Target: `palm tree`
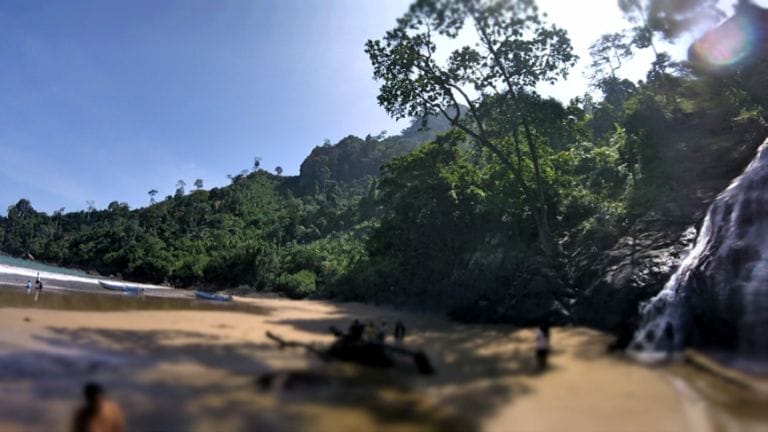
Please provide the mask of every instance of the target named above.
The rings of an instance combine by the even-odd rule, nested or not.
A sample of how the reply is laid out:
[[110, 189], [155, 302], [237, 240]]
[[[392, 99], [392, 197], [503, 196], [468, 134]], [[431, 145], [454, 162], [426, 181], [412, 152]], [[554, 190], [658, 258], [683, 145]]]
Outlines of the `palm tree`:
[[194, 186], [199, 190], [203, 188], [204, 184], [203, 179], [196, 179], [194, 183]]
[[155, 196], [159, 193], [158, 190], [154, 189], [151, 189], [148, 193], [150, 197], [150, 205], [152, 205], [156, 203]]
[[277, 166], [276, 168], [275, 166], [275, 173], [279, 176], [281, 176], [283, 172], [283, 168], [281, 166]]
[[262, 158], [257, 156], [257, 157], [254, 158], [253, 167], [253, 171], [257, 171], [259, 168], [261, 164]]

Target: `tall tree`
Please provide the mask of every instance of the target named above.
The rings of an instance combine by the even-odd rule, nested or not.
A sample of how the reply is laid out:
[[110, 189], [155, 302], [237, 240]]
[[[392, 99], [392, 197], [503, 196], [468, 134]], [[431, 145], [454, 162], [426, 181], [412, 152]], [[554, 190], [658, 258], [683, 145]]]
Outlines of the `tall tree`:
[[181, 179], [176, 182], [176, 196], [183, 196], [185, 193], [186, 182]]
[[91, 212], [92, 214], [95, 210], [95, 201], [93, 200], [88, 200], [86, 201], [87, 207], [87, 211], [86, 220], [90, 220]]
[[261, 165], [262, 158], [257, 156], [257, 157], [254, 158], [253, 165], [253, 171], [257, 171]]
[[283, 168], [281, 166], [277, 166], [276, 168], [275, 166], [275, 173], [279, 176], [281, 176], [283, 172]]
[[632, 44], [630, 39], [626, 33], [617, 32], [603, 35], [589, 47], [589, 52], [592, 62], [590, 66], [591, 72], [590, 78], [593, 86], [600, 88], [602, 82], [608, 79], [617, 79], [616, 73], [623, 65], [625, 61], [631, 58], [633, 54]]
[[202, 189], [204, 187], [204, 183], [203, 179], [196, 179], [194, 183], [195, 188], [198, 190]]
[[[374, 77], [382, 83], [377, 101], [397, 119], [442, 114], [453, 126], [462, 130], [478, 145], [488, 150], [502, 162], [526, 197], [539, 234], [540, 243], [545, 253], [551, 254], [553, 247], [547, 205], [544, 195], [540, 159], [531, 123], [526, 110], [524, 96], [542, 82], [552, 82], [565, 77], [577, 60], [566, 31], [546, 23], [532, 0], [417, 0], [394, 28], [386, 33], [382, 40], [369, 40], [366, 44], [366, 51], [374, 67]], [[483, 97], [492, 95], [502, 102], [503, 114], [516, 133], [499, 136], [488, 129], [480, 101]], [[438, 61], [436, 35], [455, 40], [465, 26], [475, 31], [478, 43], [454, 49], [445, 62]], [[522, 146], [526, 146], [533, 169], [533, 184], [525, 177]], [[513, 143], [511, 151], [506, 144], [510, 138]], [[481, 99], [473, 98], [472, 92], [479, 93]]]
[[156, 202], [155, 196], [159, 193], [158, 190], [154, 189], [152, 189], [148, 191], [149, 197], [150, 195], [150, 205], [155, 204]]

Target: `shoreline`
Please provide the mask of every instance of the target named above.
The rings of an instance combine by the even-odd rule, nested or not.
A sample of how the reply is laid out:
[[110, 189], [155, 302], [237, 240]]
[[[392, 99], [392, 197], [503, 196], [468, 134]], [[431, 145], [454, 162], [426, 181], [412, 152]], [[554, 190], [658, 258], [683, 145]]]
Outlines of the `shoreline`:
[[[39, 271], [40, 276], [46, 283], [46, 288], [60, 289], [65, 291], [82, 292], [105, 295], [111, 295], [99, 285], [99, 280], [118, 282], [140, 287], [149, 290], [145, 293], [150, 296], [161, 297], [169, 295], [181, 298], [191, 298], [192, 290], [171, 287], [159, 285], [134, 282], [97, 276], [77, 276], [44, 271]], [[731, 382], [754, 390], [762, 394], [768, 394], [768, 374], [762, 373], [732, 365], [720, 360], [715, 356], [694, 349], [688, 348], [680, 354], [680, 359], [713, 375], [725, 381]], [[0, 264], [0, 285], [13, 285], [21, 287], [25, 286], [27, 279], [35, 280], [38, 270], [4, 264]], [[283, 300], [282, 296], [254, 294], [246, 296], [232, 295], [233, 299], [238, 302], [247, 303], [254, 301], [274, 299]], [[413, 314], [413, 311], [391, 309], [396, 312]], [[642, 364], [653, 364], [653, 362], [638, 361]], [[339, 302], [324, 301], [331, 304]], [[382, 306], [376, 307], [387, 308]]]
[[41, 278], [47, 287], [58, 288], [83, 289], [84, 287], [101, 289], [98, 282], [101, 280], [118, 282], [153, 290], [174, 290], [175, 288], [166, 286], [125, 281], [107, 277], [95, 276], [79, 276], [59, 273], [43, 270], [39, 270], [5, 264], [0, 264], [0, 283], [4, 284], [24, 286], [28, 280], [34, 281], [39, 273]]
[[[768, 374], [732, 365], [718, 359], [716, 355], [711, 355], [694, 349], [688, 348], [680, 354], [680, 359], [720, 377], [724, 380], [733, 382], [753, 389], [761, 393], [768, 393]], [[99, 284], [99, 280], [117, 282], [148, 289], [147, 295], [178, 293], [179, 297], [185, 298], [192, 294], [192, 289], [182, 289], [159, 285], [134, 282], [97, 276], [77, 276], [44, 271], [39, 271], [40, 276], [46, 283], [46, 288], [62, 289], [70, 291], [109, 295]], [[0, 264], [0, 285], [12, 285], [24, 287], [27, 279], [35, 280], [38, 270], [4, 264]], [[280, 296], [260, 294], [244, 296], [233, 295], [234, 300], [247, 303], [254, 300], [284, 299]], [[655, 363], [640, 360], [639, 363], [651, 364]], [[398, 310], [398, 312], [414, 313], [408, 310]], [[329, 300], [328, 303], [338, 303]], [[82, 289], [85, 285], [89, 289]], [[94, 290], [89, 288], [98, 288]]]

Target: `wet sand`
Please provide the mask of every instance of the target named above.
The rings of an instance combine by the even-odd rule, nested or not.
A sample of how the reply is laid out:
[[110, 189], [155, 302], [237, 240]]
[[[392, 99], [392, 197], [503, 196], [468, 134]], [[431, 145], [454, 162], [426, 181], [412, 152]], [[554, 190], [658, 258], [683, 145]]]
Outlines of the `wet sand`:
[[[385, 431], [647, 431], [768, 430], [764, 400], [742, 394], [690, 367], [646, 368], [604, 351], [611, 337], [583, 328], [554, 328], [551, 369], [541, 375], [534, 370], [534, 331], [501, 326], [457, 324], [433, 315], [407, 313], [357, 304], [271, 299], [240, 299], [247, 309], [173, 307], [153, 310], [113, 308], [107, 311], [87, 310], [97, 294], [81, 294], [79, 310], [17, 299], [9, 305], [9, 294], [0, 296], [0, 431], [65, 430], [79, 398], [80, 387], [87, 379], [101, 381], [126, 412], [130, 430], [213, 431], [230, 430]], [[431, 377], [420, 376], [407, 361], [395, 370], [379, 370], [334, 363], [326, 364], [296, 349], [279, 350], [264, 336], [267, 330], [294, 341], [330, 342], [329, 325], [345, 328], [354, 317], [392, 323], [400, 318], [409, 326], [407, 344], [425, 348], [439, 373]], [[255, 376], [270, 371], [296, 371], [292, 385], [263, 392], [254, 383]], [[148, 301], [126, 297], [113, 300], [119, 302]], [[702, 387], [726, 401], [722, 405]], [[712, 414], [725, 411], [719, 418]]]

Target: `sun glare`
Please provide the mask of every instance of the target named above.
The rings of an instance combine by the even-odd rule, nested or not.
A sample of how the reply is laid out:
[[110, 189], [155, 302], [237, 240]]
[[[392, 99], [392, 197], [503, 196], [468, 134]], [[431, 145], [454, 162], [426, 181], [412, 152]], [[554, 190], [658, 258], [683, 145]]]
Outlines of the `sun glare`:
[[719, 31], [705, 36], [694, 45], [693, 49], [698, 57], [714, 68], [726, 67], [739, 64], [751, 57], [757, 44], [759, 31], [750, 19], [743, 17], [736, 17], [723, 24]]

